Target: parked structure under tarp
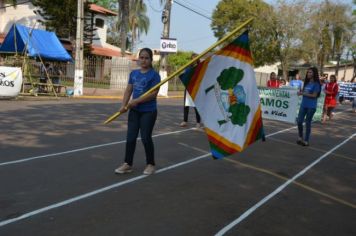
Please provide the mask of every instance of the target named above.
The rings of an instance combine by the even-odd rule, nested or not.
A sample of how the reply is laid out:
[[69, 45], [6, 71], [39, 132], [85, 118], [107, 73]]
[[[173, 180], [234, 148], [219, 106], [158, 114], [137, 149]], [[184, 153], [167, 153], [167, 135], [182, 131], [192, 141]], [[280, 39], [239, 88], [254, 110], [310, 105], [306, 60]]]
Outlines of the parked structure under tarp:
[[26, 53], [30, 57], [39, 57], [45, 60], [62, 61], [72, 61], [71, 57], [62, 45], [54, 32], [50, 32], [43, 30], [36, 29], [32, 29], [22, 25], [18, 24], [14, 24], [11, 29], [6, 36], [3, 43], [0, 47], [0, 53], [17, 53], [22, 54]]

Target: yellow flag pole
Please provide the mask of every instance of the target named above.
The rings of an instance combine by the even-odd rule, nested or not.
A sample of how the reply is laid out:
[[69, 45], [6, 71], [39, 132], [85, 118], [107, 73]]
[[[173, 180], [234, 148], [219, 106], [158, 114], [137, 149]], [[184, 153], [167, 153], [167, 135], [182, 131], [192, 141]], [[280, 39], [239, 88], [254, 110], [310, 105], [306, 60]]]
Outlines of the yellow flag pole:
[[[180, 68], [172, 74], [153, 87], [141, 96], [142, 97], [146, 96], [158, 88], [163, 84], [180, 74], [188, 67], [196, 62], [201, 58], [204, 56], [213, 49], [226, 41], [251, 22], [252, 22], [254, 18], [250, 18], [221, 39], [197, 56]], [[109, 123], [121, 115], [121, 113], [120, 112], [116, 112], [104, 122], [104, 124], [108, 124]]]

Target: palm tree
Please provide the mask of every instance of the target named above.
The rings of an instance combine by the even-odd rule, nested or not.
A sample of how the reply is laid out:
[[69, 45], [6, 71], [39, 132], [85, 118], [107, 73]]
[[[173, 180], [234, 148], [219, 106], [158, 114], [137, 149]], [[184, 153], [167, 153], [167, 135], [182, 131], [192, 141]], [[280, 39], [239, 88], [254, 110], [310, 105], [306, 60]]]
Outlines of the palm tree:
[[119, 8], [119, 22], [121, 22], [120, 27], [120, 41], [121, 47], [120, 45], [121, 50], [121, 54], [124, 58], [125, 54], [126, 48], [126, 43], [127, 35], [129, 27], [129, 15], [130, 11], [129, 2], [128, 0], [118, 0]]
[[345, 47], [349, 44], [353, 36], [353, 24], [352, 20], [347, 13], [348, 9], [348, 5], [338, 4], [333, 4], [330, 13], [327, 18], [330, 20], [330, 32], [332, 36], [333, 40], [332, 49], [332, 53], [331, 55], [333, 59], [337, 61], [337, 64], [335, 72], [336, 76], [338, 75], [339, 64], [341, 56]]
[[143, 3], [143, 0], [131, 0], [130, 3], [131, 4], [130, 8], [129, 23], [132, 39], [131, 46], [131, 50], [133, 50], [136, 43], [139, 38], [141, 33], [144, 32], [147, 34], [149, 27], [150, 23], [149, 19], [146, 14], [147, 12], [147, 8], [145, 3]]
[[[131, 43], [130, 48], [133, 49], [135, 44], [138, 40], [142, 32], [147, 34], [149, 27], [149, 23], [150, 23], [149, 19], [147, 15], [147, 8], [145, 3], [141, 0], [125, 0], [125, 2], [129, 8], [128, 21], [125, 23], [124, 15], [127, 14], [122, 11], [126, 11], [125, 10], [123, 5], [119, 5], [119, 9], [118, 10], [119, 14], [119, 18], [117, 22], [117, 27], [120, 32], [120, 43], [122, 52], [124, 52], [122, 48], [128, 49], [127, 40], [129, 32], [131, 35]], [[120, 2], [122, 0], [119, 0], [119, 4]]]

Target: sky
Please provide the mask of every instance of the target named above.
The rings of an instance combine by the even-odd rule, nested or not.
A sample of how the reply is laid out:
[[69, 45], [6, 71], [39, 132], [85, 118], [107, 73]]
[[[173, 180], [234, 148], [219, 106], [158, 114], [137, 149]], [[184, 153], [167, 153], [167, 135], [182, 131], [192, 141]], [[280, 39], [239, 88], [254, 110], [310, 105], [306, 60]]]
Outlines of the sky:
[[[173, 3], [171, 13], [170, 38], [177, 38], [178, 50], [191, 51], [198, 53], [203, 51], [217, 41], [210, 27], [211, 21], [210, 20], [190, 11], [176, 3]], [[150, 28], [147, 36], [143, 33], [140, 39], [141, 43], [138, 44], [138, 48], [147, 47], [154, 49], [159, 49], [161, 36], [163, 31], [163, 24], [161, 21], [161, 11], [163, 7], [159, 5], [159, 0], [144, 0], [147, 6], [148, 14], [150, 18]], [[194, 9], [207, 16], [210, 17], [219, 0], [179, 0], [179, 2]]]
[[[196, 53], [200, 53], [217, 41], [210, 27], [211, 21], [183, 7], [176, 3], [173, 3], [171, 13], [170, 38], [177, 38], [178, 50], [188, 51], [192, 51]], [[163, 7], [159, 5], [160, 0], [145, 0], [147, 7], [148, 15], [150, 19], [150, 26], [148, 34], [146, 36], [143, 32], [140, 39], [140, 43], [138, 43], [137, 48], [148, 47], [152, 49], [159, 49], [161, 36], [163, 31], [163, 24], [161, 21], [161, 14]], [[195, 10], [211, 18], [212, 13], [219, 1], [220, 0], [178, 0], [176, 1]], [[351, 3], [353, 0], [341, 0], [341, 2], [347, 3]], [[265, 1], [271, 4], [276, 1], [275, 0], [269, 0]]]

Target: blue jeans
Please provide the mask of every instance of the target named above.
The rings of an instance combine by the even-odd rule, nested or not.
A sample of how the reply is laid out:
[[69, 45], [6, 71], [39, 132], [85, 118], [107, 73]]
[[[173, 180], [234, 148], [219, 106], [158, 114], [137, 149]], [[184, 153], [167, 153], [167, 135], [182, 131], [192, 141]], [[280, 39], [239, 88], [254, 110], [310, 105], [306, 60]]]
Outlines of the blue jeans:
[[307, 142], [309, 142], [310, 135], [311, 131], [311, 124], [313, 116], [316, 111], [316, 109], [314, 108], [306, 108], [300, 107], [300, 108], [297, 120], [299, 137], [302, 139], [303, 139], [303, 122], [305, 121], [306, 128], [306, 132], [304, 140]]
[[136, 146], [136, 141], [138, 136], [139, 130], [141, 135], [141, 140], [144, 146], [146, 157], [146, 163], [148, 164], [155, 165], [154, 158], [154, 147], [152, 137], [152, 133], [153, 129], [157, 116], [157, 111], [147, 112], [142, 112], [131, 109], [128, 115], [128, 127], [126, 145], [125, 162], [131, 166], [132, 166], [133, 162], [133, 158]]

